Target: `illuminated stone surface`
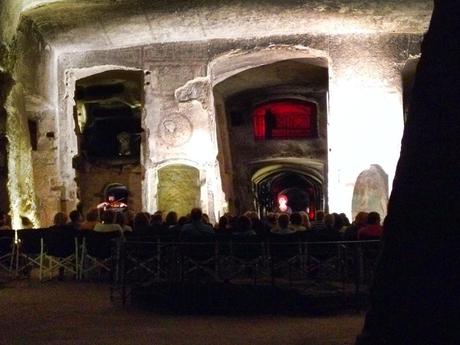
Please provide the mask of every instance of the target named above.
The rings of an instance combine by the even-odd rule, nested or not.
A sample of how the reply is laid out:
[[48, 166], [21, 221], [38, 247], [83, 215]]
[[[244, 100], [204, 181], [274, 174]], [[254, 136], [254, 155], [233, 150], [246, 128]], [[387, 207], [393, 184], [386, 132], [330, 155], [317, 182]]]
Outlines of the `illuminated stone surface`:
[[200, 197], [199, 172], [197, 169], [183, 165], [173, 165], [160, 169], [158, 173], [159, 177], [158, 190], [158, 209], [166, 213], [170, 211], [176, 211], [179, 216], [185, 216], [190, 212], [191, 208], [200, 206]]
[[[38, 150], [31, 153], [30, 169], [9, 170], [10, 186], [18, 190], [33, 189], [34, 193], [21, 202], [38, 211], [38, 222], [48, 225], [53, 214], [59, 210], [70, 211], [82, 197], [85, 203], [92, 204], [108, 182], [125, 181], [130, 187], [135, 206], [153, 212], [158, 208], [158, 170], [173, 163], [197, 167], [203, 180], [200, 189], [201, 205], [212, 218], [237, 205], [242, 209], [253, 208], [252, 179], [258, 170], [270, 167], [294, 165], [305, 173], [313, 174], [323, 186], [324, 206], [333, 211], [351, 213], [354, 184], [359, 174], [373, 164], [379, 164], [387, 174], [391, 186], [402, 135], [403, 121], [401, 74], [408, 61], [418, 57], [421, 37], [427, 27], [432, 6], [431, 1], [349, 1], [251, 2], [247, 1], [183, 2], [131, 1], [55, 1], [5, 0], [0, 7], [0, 69], [24, 89], [24, 97], [9, 100], [9, 114], [36, 121], [38, 126]], [[139, 96], [142, 101], [142, 134], [140, 162], [137, 167], [122, 170], [123, 178], [115, 178], [115, 171], [84, 182], [73, 165], [73, 160], [82, 154], [74, 117], [75, 85], [79, 79], [109, 70], [136, 70], [144, 73], [144, 84]], [[228, 100], [239, 94], [274, 97], [274, 89], [308, 98], [318, 104], [318, 138], [310, 141], [255, 145], [249, 125], [238, 130], [229, 123]], [[16, 206], [11, 209], [17, 220], [25, 212]], [[7, 134], [14, 139], [25, 131]], [[362, 128], [377, 128], [373, 132]]]

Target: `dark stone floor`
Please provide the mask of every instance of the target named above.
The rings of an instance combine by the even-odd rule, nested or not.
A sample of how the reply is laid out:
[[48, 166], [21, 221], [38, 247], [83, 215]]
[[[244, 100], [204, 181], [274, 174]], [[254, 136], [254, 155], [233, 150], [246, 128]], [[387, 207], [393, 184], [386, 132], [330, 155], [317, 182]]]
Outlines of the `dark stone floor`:
[[50, 281], [45, 283], [25, 280], [5, 283], [0, 286], [0, 344], [16, 345], [29, 344], [54, 344], [58, 345], [75, 344], [100, 344], [104, 345], [133, 344], [176, 345], [180, 344], [253, 345], [303, 344], [322, 345], [345, 345], [352, 344], [362, 325], [363, 314], [355, 312], [336, 312], [332, 315], [308, 316], [290, 315], [221, 315], [190, 315], [156, 312], [138, 307], [132, 304], [124, 308], [118, 303], [112, 303], [109, 298], [109, 286], [101, 283], [91, 283]]

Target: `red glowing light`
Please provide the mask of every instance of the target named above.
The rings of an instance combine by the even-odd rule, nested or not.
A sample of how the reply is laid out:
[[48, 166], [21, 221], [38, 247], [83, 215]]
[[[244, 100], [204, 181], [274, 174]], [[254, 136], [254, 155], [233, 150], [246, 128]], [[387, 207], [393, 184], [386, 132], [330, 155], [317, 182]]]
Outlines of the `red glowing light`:
[[311, 137], [316, 135], [316, 104], [304, 101], [288, 100], [282, 100], [280, 101], [275, 101], [263, 104], [254, 109], [252, 114], [253, 118], [254, 134], [256, 140], [274, 139], [302, 139]]

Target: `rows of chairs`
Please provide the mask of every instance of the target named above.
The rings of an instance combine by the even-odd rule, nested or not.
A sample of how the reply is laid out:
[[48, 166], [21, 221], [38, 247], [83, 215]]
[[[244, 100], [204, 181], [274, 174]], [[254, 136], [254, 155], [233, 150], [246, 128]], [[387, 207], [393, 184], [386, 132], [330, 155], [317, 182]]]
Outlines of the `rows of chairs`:
[[0, 270], [12, 277], [21, 277], [28, 276], [33, 270], [37, 270], [40, 281], [48, 280], [56, 276], [71, 275], [77, 279], [82, 279], [89, 276], [93, 271], [112, 273], [112, 260], [116, 251], [119, 233], [104, 233], [76, 231], [64, 227], [51, 229], [49, 228], [0, 231]]
[[361, 287], [369, 284], [379, 249], [380, 241], [307, 242], [299, 235], [273, 235], [265, 239], [254, 237], [222, 236], [210, 241], [204, 242], [200, 239], [178, 242], [170, 238], [155, 237], [147, 238], [129, 238], [121, 244], [116, 263], [118, 278], [114, 283], [113, 289], [121, 292], [121, 296], [125, 302], [130, 290], [139, 286], [156, 286], [181, 283], [204, 284], [216, 283], [249, 284], [269, 284], [273, 286], [285, 285], [302, 289], [314, 288], [322, 290], [329, 289], [342, 290], [351, 285], [357, 292]]

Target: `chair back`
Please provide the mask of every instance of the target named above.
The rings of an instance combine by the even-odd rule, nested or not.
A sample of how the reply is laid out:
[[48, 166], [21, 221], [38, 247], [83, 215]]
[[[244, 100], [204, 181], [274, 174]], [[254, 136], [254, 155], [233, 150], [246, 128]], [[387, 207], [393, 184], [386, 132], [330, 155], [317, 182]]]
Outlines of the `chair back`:
[[19, 244], [20, 244], [20, 252], [24, 254], [40, 254], [42, 251], [42, 240], [45, 236], [48, 231], [51, 231], [47, 228], [43, 228], [39, 229], [22, 229], [17, 231]]
[[263, 250], [263, 244], [261, 240], [258, 236], [240, 236], [236, 235], [232, 237], [232, 253], [236, 258], [244, 260], [249, 260], [258, 258], [262, 256], [264, 251]]
[[290, 234], [270, 234], [269, 241], [269, 250], [271, 257], [275, 257], [284, 259], [293, 257], [301, 253], [300, 236], [296, 233]]
[[208, 259], [216, 255], [216, 243], [214, 237], [198, 236], [196, 237], [192, 236], [188, 236], [181, 244], [182, 248], [181, 249], [182, 254], [191, 258], [199, 261]]
[[15, 231], [13, 230], [0, 230], [0, 256], [4, 255], [5, 254], [11, 253], [14, 243], [15, 235]]
[[71, 255], [75, 254], [75, 239], [77, 235], [77, 232], [69, 227], [58, 227], [51, 229], [46, 233], [44, 238], [46, 253], [51, 256], [63, 258], [67, 257]]
[[121, 235], [119, 231], [111, 232], [104, 232], [88, 231], [82, 235], [84, 239], [85, 243], [86, 250], [86, 254], [96, 258], [102, 259], [106, 259], [110, 257], [112, 253], [113, 240], [120, 237]]

